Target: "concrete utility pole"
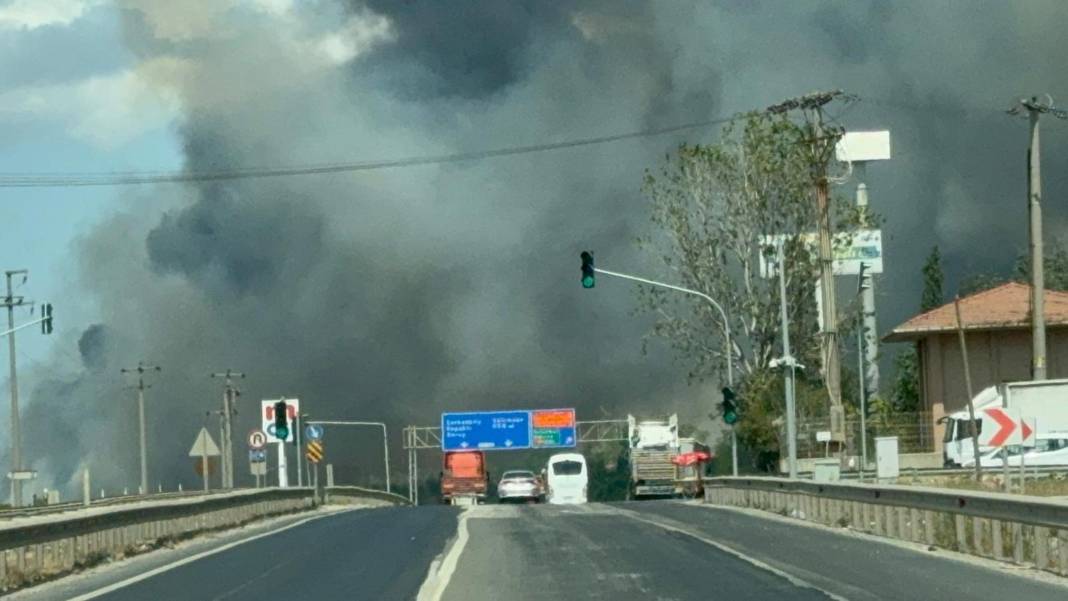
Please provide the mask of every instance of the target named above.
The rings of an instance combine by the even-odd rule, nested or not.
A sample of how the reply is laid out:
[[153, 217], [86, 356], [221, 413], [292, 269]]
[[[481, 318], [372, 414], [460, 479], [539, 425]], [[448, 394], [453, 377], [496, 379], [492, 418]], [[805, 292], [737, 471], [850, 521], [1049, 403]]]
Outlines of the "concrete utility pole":
[[245, 378], [245, 374], [228, 368], [225, 372], [211, 374], [211, 378], [225, 378], [222, 412], [223, 427], [221, 444], [222, 488], [234, 488], [234, 462], [232, 428], [232, 416], [236, 414], [236, 399], [240, 394], [240, 390], [233, 385], [233, 378]]
[[797, 479], [796, 412], [795, 381], [795, 370], [798, 365], [791, 353], [785, 277], [785, 263], [784, 242], [780, 239], [777, 249], [781, 320], [783, 354], [780, 364], [784, 366], [784, 391], [785, 395], [788, 459], [788, 478]]
[[1019, 105], [1012, 108], [1008, 112], [1015, 115], [1027, 112], [1030, 123], [1030, 142], [1028, 154], [1028, 185], [1029, 239], [1031, 271], [1032, 373], [1032, 380], [1043, 380], [1047, 378], [1047, 363], [1044, 306], [1044, 267], [1041, 204], [1041, 188], [1039, 118], [1042, 113], [1049, 113], [1061, 119], [1068, 118], [1068, 112], [1054, 108], [1052, 98], [1047, 95], [1047, 101], [1044, 105], [1035, 97], [1020, 100]]
[[819, 246], [820, 284], [823, 325], [821, 341], [823, 364], [823, 374], [830, 401], [829, 409], [832, 441], [840, 445], [845, 442], [844, 410], [841, 398], [841, 376], [837, 326], [836, 293], [833, 269], [832, 229], [830, 215], [828, 165], [842, 132], [841, 128], [826, 128], [823, 123], [822, 107], [844, 93], [839, 90], [824, 92], [818, 92], [785, 101], [766, 109], [772, 113], [783, 113], [793, 110], [802, 110], [807, 127], [811, 154], [809, 158], [815, 182], [815, 192]]
[[[12, 332], [8, 337], [9, 362], [11, 437], [12, 450], [11, 455], [11, 470], [14, 475], [22, 471], [21, 440], [15, 346], [15, 336]], [[20, 296], [13, 296], [12, 276], [21, 275], [24, 284], [28, 275], [28, 269], [6, 271], [7, 294], [4, 298], [3, 306], [7, 307], [8, 317], [8, 329], [14, 329], [14, 311], [15, 307], [33, 304]], [[22, 481], [18, 478], [12, 478], [10, 483], [11, 487], [11, 506], [16, 507], [22, 506]]]
[[[875, 287], [874, 274], [861, 275], [860, 280], [867, 280], [858, 284], [861, 288], [862, 324], [864, 356], [866, 367], [861, 373], [867, 376], [861, 378], [865, 392], [878, 396], [880, 379], [878, 356], [878, 335], [875, 305]], [[871, 225], [868, 221], [868, 201], [867, 186], [863, 182], [858, 185], [856, 192], [856, 203], [861, 212], [861, 228], [867, 228]]]
[[145, 383], [144, 374], [151, 371], [160, 372], [162, 367], [146, 365], [140, 360], [136, 368], [123, 368], [119, 371], [124, 374], [136, 373], [138, 377], [137, 389], [138, 393], [138, 403], [140, 442], [140, 495], [148, 495], [147, 449], [145, 412], [144, 405], [144, 390], [150, 386]]

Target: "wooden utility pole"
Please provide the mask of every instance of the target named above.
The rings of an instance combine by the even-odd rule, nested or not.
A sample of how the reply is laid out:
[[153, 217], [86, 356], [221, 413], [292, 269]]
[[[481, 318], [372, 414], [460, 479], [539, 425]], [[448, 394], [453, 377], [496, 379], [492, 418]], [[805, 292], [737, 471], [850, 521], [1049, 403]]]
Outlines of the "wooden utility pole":
[[959, 294], [954, 300], [956, 323], [965, 379], [967, 399], [967, 406], [969, 414], [969, 428], [972, 441], [975, 466], [975, 476], [977, 483], [981, 478], [981, 457], [979, 452], [978, 435], [973, 399], [973, 392], [965, 336], [962, 323]]

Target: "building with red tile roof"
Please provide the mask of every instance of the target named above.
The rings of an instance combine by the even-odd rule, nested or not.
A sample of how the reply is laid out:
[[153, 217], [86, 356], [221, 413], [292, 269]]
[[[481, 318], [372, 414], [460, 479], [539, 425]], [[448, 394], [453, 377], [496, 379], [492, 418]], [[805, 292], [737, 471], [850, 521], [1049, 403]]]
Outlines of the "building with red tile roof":
[[[974, 294], [960, 299], [961, 319], [966, 341], [974, 395], [990, 386], [1006, 382], [1027, 380], [1031, 378], [1030, 285], [1013, 282]], [[887, 342], [910, 342], [915, 344], [919, 358], [921, 409], [930, 412], [936, 424], [943, 416], [966, 408], [967, 396], [956, 323], [955, 305], [951, 302], [914, 317], [899, 325], [882, 339]], [[1044, 297], [1047, 335], [1047, 369], [1049, 378], [1068, 378], [1068, 293], [1047, 290]], [[935, 448], [941, 454], [943, 427], [935, 425]]]

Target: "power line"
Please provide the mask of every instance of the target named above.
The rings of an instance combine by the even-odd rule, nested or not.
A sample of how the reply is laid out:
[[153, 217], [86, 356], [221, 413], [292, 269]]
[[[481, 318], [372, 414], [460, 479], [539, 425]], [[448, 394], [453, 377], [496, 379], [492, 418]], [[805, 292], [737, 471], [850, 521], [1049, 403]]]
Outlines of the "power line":
[[360, 162], [273, 168], [238, 168], [214, 171], [144, 171], [89, 173], [0, 173], [0, 188], [65, 187], [112, 186], [230, 180], [275, 177], [353, 172], [472, 161], [602, 144], [631, 139], [656, 136], [692, 129], [724, 124], [736, 118], [727, 117], [660, 128], [552, 143], [491, 149], [479, 151], [410, 157], [395, 159]]

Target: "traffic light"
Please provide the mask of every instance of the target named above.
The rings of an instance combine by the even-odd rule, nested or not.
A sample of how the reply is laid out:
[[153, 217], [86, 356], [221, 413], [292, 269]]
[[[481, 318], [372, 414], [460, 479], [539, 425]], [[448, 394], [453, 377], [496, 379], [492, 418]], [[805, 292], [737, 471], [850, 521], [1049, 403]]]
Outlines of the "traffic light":
[[736, 395], [732, 389], [728, 387], [722, 388], [723, 399], [721, 404], [722, 410], [722, 416], [725, 423], [729, 425], [733, 425], [737, 422], [739, 417], [738, 412], [737, 399]]
[[53, 319], [52, 315], [53, 311], [53, 307], [50, 303], [42, 304], [42, 314], [43, 320], [41, 323], [41, 329], [43, 334], [51, 334], [53, 331]]
[[595, 287], [595, 278], [594, 259], [592, 253], [588, 251], [583, 251], [580, 256], [582, 261], [582, 276], [581, 280], [583, 288], [589, 289]]
[[287, 409], [287, 404], [283, 399], [274, 403], [274, 436], [283, 442], [288, 438], [289, 432]]

